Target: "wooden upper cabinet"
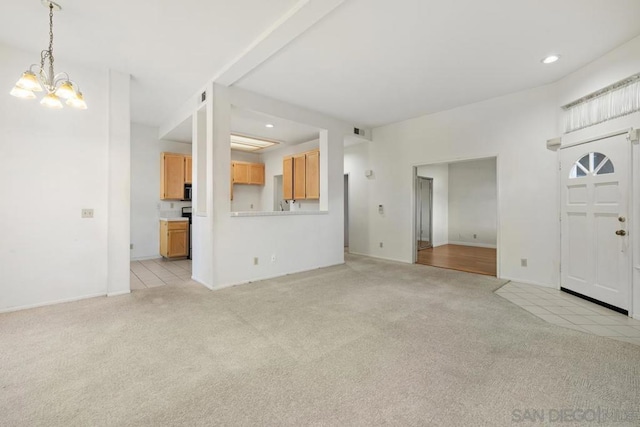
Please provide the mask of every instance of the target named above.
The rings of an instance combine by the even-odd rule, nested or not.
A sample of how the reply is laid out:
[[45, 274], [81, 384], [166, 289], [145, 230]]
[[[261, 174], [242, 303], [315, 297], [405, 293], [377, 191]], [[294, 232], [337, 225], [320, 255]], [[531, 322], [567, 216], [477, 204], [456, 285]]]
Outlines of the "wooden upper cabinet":
[[283, 200], [293, 200], [293, 157], [289, 156], [290, 157], [284, 157], [283, 162]]
[[287, 200], [320, 199], [320, 155], [319, 150], [306, 152], [283, 158], [283, 198]]
[[302, 199], [306, 199], [306, 157], [305, 153], [300, 155], [295, 155], [293, 158], [293, 195], [295, 200]]
[[182, 200], [184, 196], [185, 161], [184, 155], [171, 153], [161, 153], [161, 181], [160, 198], [163, 200]]
[[265, 165], [263, 164], [251, 163], [249, 166], [249, 184], [260, 185], [265, 185]]
[[232, 161], [231, 172], [232, 184], [264, 185], [265, 181], [265, 165], [258, 163], [252, 163], [236, 161]]
[[319, 151], [314, 151], [312, 152], [306, 153], [306, 188], [305, 186], [306, 194], [306, 199], [320, 199], [320, 181], [319, 179], [320, 163]]
[[192, 157], [190, 156], [185, 156], [185, 169], [184, 182], [190, 184], [192, 183]]
[[245, 184], [249, 182], [249, 164], [244, 162], [237, 162], [233, 161], [232, 164], [232, 171], [233, 183], [240, 184]]

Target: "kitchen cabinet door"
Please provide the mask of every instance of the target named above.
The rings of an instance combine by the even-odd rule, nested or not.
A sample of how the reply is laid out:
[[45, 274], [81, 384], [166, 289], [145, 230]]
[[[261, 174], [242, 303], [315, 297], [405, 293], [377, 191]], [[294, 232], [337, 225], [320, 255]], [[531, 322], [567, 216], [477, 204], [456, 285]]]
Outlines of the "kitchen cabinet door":
[[178, 230], [169, 230], [168, 241], [168, 257], [172, 258], [175, 257], [184, 257], [188, 256], [188, 229], [180, 229]]
[[166, 153], [162, 153], [161, 158], [161, 185], [160, 198], [163, 200], [181, 200], [184, 196], [184, 188], [185, 166], [184, 156], [180, 154]]
[[241, 162], [232, 162], [232, 175], [234, 184], [249, 184], [249, 163]]
[[185, 156], [185, 171], [184, 182], [190, 184], [192, 183], [192, 157], [190, 156]]
[[169, 258], [184, 257], [188, 256], [189, 240], [189, 225], [187, 221], [168, 221], [160, 220], [160, 254], [164, 257]]
[[283, 159], [283, 200], [293, 200], [293, 157], [288, 156]]
[[260, 185], [264, 185], [265, 181], [265, 165], [263, 164], [253, 163], [249, 165], [249, 184]]
[[320, 199], [320, 187], [319, 176], [320, 166], [319, 151], [315, 151], [306, 153], [306, 179], [305, 181], [306, 199]]
[[305, 153], [300, 155], [295, 155], [293, 158], [293, 197], [295, 200], [304, 199], [306, 198], [306, 157]]

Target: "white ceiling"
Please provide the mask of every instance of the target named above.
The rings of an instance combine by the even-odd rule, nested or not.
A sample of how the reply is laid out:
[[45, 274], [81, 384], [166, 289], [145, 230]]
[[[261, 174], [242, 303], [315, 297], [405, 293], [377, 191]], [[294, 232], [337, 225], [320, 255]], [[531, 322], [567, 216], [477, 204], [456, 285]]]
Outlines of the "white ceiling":
[[[640, 1], [636, 0], [384, 0], [348, 0], [319, 23], [237, 83], [240, 87], [367, 126], [376, 126], [446, 109], [553, 82], [574, 71], [640, 33]], [[560, 53], [563, 59], [552, 65], [542, 65], [539, 60], [551, 53]]]
[[[156, 126], [183, 103], [295, 4], [298, 0], [172, 0], [111, 0], [107, 1], [55, 0], [64, 10], [54, 13], [54, 51], [57, 69], [67, 71], [73, 78], [73, 68], [67, 62], [78, 62], [101, 68], [109, 67], [132, 75], [132, 121]], [[0, 4], [0, 43], [34, 52], [34, 62], [39, 61], [39, 52], [48, 46], [48, 11], [39, 0], [2, 0]], [[85, 93], [86, 102], [91, 103], [90, 93]], [[15, 70], [17, 75], [25, 70]]]
[[[640, 33], [640, 0], [343, 0], [330, 2], [340, 6], [236, 83], [240, 87], [353, 122], [361, 126], [375, 126], [449, 108], [552, 82], [574, 71]], [[73, 75], [73, 69], [64, 64], [78, 62], [101, 68], [107, 67], [132, 74], [132, 121], [157, 126], [205, 84], [248, 51], [248, 47], [285, 15], [303, 21], [305, 14], [287, 14], [299, 5], [316, 12], [331, 0], [134, 0], [87, 1], [59, 0], [64, 10], [55, 15], [55, 49], [57, 66]], [[47, 43], [47, 11], [38, 0], [0, 1], [0, 43], [32, 51], [35, 59]], [[563, 59], [554, 65], [544, 66], [538, 61], [548, 53], [560, 53]]]
[[[293, 145], [313, 140], [319, 138], [319, 129], [311, 126], [272, 116], [262, 113], [239, 108], [233, 106], [231, 113], [231, 133], [259, 138], [278, 142], [284, 145]], [[187, 143], [192, 143], [192, 119], [189, 117], [167, 134], [164, 139]], [[274, 128], [267, 128], [265, 124], [272, 124]], [[268, 151], [269, 149], [260, 150], [260, 152]]]

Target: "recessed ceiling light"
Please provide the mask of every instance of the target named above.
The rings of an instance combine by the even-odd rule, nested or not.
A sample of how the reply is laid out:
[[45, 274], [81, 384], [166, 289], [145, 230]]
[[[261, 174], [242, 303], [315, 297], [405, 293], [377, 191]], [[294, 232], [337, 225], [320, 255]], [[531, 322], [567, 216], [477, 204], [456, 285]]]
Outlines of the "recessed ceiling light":
[[540, 61], [544, 64], [550, 64], [555, 62], [559, 60], [560, 59], [560, 55], [554, 54], [553, 55], [549, 55]]
[[270, 128], [274, 128], [274, 125], [272, 124], [266, 124], [265, 127]]

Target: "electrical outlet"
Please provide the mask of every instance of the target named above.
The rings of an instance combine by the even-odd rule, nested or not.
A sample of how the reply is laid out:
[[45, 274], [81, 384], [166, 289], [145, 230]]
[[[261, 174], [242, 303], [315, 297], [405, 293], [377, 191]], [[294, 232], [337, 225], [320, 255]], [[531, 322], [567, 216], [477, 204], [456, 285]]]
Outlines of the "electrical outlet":
[[477, 239], [477, 234], [473, 234], [473, 238], [476, 239]]
[[254, 205], [252, 204], [250, 204], [250, 209], [253, 209], [254, 207]]
[[258, 265], [259, 264], [259, 260], [258, 257], [254, 257], [253, 259], [253, 263], [254, 265]]
[[86, 208], [81, 210], [81, 218], [93, 218], [94, 216], [94, 210], [92, 209], [86, 209]]
[[172, 201], [170, 204], [170, 208], [173, 209], [174, 208], [174, 204]]
[[521, 261], [521, 267], [527, 267], [528, 265], [528, 260], [526, 258], [522, 258]]
[[379, 247], [382, 248], [383, 248], [383, 242], [379, 242]]
[[271, 263], [275, 263], [276, 261], [276, 254], [272, 254], [271, 257]]
[[130, 249], [133, 249], [134, 248], [134, 244], [132, 242], [130, 245]]

